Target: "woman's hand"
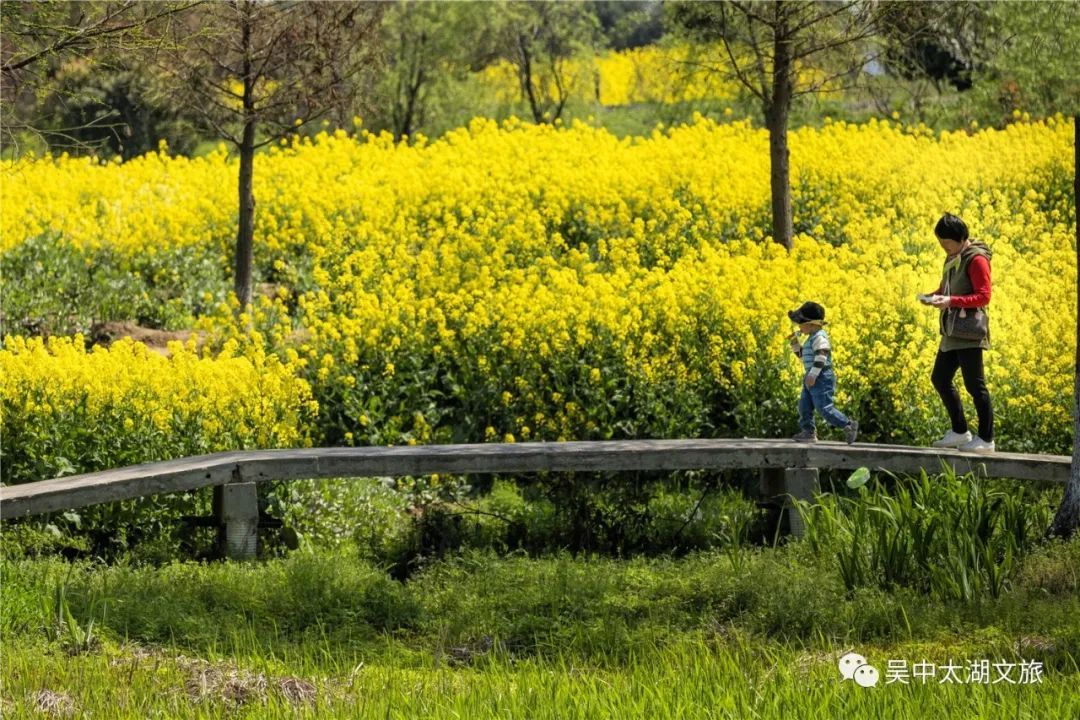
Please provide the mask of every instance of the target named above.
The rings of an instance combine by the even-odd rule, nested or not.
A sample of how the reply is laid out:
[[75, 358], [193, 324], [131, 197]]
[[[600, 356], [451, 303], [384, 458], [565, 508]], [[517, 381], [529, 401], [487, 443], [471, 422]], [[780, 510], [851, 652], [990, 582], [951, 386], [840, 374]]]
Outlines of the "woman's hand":
[[950, 303], [951, 299], [950, 296], [941, 295], [931, 298], [930, 304], [936, 308], [943, 309], [950, 307]]
[[807, 375], [805, 379], [805, 383], [808, 388], [812, 388], [816, 383], [817, 377], [812, 375]]

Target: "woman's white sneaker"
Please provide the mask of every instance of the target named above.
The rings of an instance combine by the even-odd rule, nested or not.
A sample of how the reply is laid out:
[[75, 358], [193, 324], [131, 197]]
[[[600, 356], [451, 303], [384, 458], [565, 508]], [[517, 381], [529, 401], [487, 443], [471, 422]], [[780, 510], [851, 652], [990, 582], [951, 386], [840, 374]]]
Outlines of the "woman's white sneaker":
[[977, 436], [971, 440], [958, 448], [962, 451], [970, 452], [989, 453], [995, 452], [995, 445], [994, 441], [986, 441]]
[[932, 446], [938, 448], [958, 448], [972, 442], [972, 436], [970, 432], [958, 433], [948, 430], [942, 438], [933, 442]]

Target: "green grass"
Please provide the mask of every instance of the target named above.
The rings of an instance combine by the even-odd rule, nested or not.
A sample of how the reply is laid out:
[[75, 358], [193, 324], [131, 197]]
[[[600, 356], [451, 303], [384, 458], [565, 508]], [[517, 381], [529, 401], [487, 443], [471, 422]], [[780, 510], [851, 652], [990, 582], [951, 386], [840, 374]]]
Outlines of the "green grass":
[[1034, 546], [1050, 523], [1055, 495], [1001, 482], [948, 472], [931, 480], [924, 471], [918, 478], [886, 477], [859, 488], [856, 495], [825, 494], [816, 505], [801, 504], [800, 510], [807, 522], [807, 539], [818, 557], [833, 552], [847, 590], [874, 584], [881, 587], [906, 586], [944, 598], [968, 601], [984, 594], [997, 598], [1003, 593], [1021, 559]]
[[[40, 560], [2, 562], [3, 717], [36, 717], [37, 707], [69, 708], [71, 716], [120, 717], [709, 717], [890, 717], [1075, 717], [1080, 708], [1073, 689], [1080, 675], [1080, 544], [1079, 540], [1037, 548], [1027, 555], [1009, 591], [963, 603], [933, 599], [907, 588], [861, 588], [849, 593], [831, 559], [814, 557], [810, 545], [625, 561], [564, 556], [539, 559], [474, 552], [431, 565], [405, 584], [353, 555], [302, 554], [258, 563], [176, 563], [158, 568]], [[890, 685], [867, 689], [840, 680], [835, 660], [853, 648], [884, 672], [888, 658], [908, 661], [1033, 660], [1046, 664], [1042, 684]], [[65, 630], [49, 634], [42, 603], [58, 585], [74, 619], [84, 630], [93, 620], [96, 642], [78, 646]]]
[[[299, 679], [271, 662], [244, 666], [123, 650], [74, 658], [41, 655], [20, 649], [5, 658], [5, 706], [5, 717], [31, 717], [42, 698], [42, 688], [68, 687], [63, 697], [79, 715], [102, 717], [155, 717], [504, 718], [786, 718], [790, 717], [945, 718], [1075, 718], [1080, 705], [1067, 676], [1049, 675], [1036, 685], [918, 684], [865, 688], [840, 680], [834, 652], [814, 652], [735, 635], [721, 638], [700, 638], [652, 648], [614, 669], [583, 665], [567, 658], [545, 661], [496, 658], [472, 668], [442, 664], [412, 669], [383, 664], [361, 664]], [[886, 658], [923, 658], [919, 647], [860, 647], [869, 660], [883, 666]]]
[[[1056, 493], [1021, 493], [1010, 485], [946, 476], [932, 480], [879, 478], [857, 491], [823, 495], [808, 514], [808, 540], [759, 548], [734, 535], [715, 547], [682, 555], [617, 558], [584, 553], [508, 551], [503, 543], [481, 544], [417, 563], [405, 582], [395, 579], [390, 562], [371, 551], [371, 538], [396, 529], [393, 512], [355, 529], [349, 542], [249, 563], [176, 561], [163, 564], [77, 560], [19, 552], [21, 534], [8, 532], [0, 548], [0, 713], [5, 717], [400, 717], [917, 718], [1075, 718], [1080, 709], [1080, 540], [1045, 543], [1040, 536]], [[943, 683], [883, 684], [889, 660], [959, 664], [962, 679], [973, 660], [1042, 663], [1042, 683]], [[861, 652], [882, 674], [882, 685], [867, 689], [841, 680], [836, 662], [847, 651]], [[337, 519], [323, 527], [326, 538], [349, 528], [347, 517], [371, 505], [368, 493], [344, 502], [319, 494], [322, 509]], [[528, 504], [502, 490], [487, 508], [522, 513]], [[952, 576], [971, 578], [963, 593]]]

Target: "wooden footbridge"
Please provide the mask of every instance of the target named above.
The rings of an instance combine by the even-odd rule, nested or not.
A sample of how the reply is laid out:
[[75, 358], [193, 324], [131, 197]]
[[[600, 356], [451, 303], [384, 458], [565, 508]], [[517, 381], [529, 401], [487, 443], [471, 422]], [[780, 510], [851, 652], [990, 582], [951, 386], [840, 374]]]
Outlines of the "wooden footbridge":
[[[786, 440], [736, 439], [689, 439], [497, 444], [473, 444], [235, 451], [139, 465], [0, 488], [0, 519], [9, 519], [164, 493], [188, 491], [210, 486], [215, 487], [215, 509], [229, 556], [249, 557], [255, 554], [258, 522], [257, 483], [268, 481], [328, 478], [411, 476], [431, 474], [499, 474], [576, 471], [663, 471], [697, 469], [760, 469], [763, 494], [790, 504], [791, 499], [811, 499], [818, 488], [818, 470], [867, 468], [899, 474], [937, 473], [948, 467], [961, 474], [973, 472], [983, 476], [1064, 484], [1069, 478], [1071, 458], [1066, 456], [1005, 453], [981, 454], [926, 448], [858, 443], [853, 445], [829, 442], [801, 444]], [[792, 532], [802, 534], [796, 515], [792, 516]]]

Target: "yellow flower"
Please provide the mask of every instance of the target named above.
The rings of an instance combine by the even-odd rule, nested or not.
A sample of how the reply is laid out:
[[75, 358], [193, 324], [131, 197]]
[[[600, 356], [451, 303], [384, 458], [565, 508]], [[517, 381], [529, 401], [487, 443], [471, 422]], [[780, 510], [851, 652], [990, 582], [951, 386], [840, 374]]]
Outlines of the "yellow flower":
[[[73, 419], [76, 399], [87, 393], [86, 416], [106, 437], [133, 435], [122, 422], [131, 417], [141, 429], [197, 427], [214, 448], [309, 442], [311, 421], [319, 411], [308, 381], [331, 403], [360, 401], [358, 377], [376, 381], [363, 394], [417, 390], [417, 408], [450, 367], [461, 395], [488, 403], [470, 434], [494, 440], [525, 417], [533, 437], [608, 437], [619, 420], [597, 410], [605, 386], [628, 390], [618, 411], [673, 421], [674, 432], [694, 432], [708, 397], [720, 397], [737, 425], [772, 426], [795, 410], [799, 370], [783, 342], [787, 311], [809, 297], [826, 305], [840, 382], [837, 401], [889, 411], [880, 421], [904, 437], [940, 422], [940, 403], [924, 377], [938, 342], [936, 318], [912, 299], [937, 284], [942, 260], [931, 225], [944, 208], [957, 213], [994, 248], [993, 349], [988, 357], [989, 380], [1008, 413], [1002, 420], [1044, 450], [1067, 448], [1074, 308], [1068, 302], [1076, 282], [1070, 197], [1072, 121], [1063, 117], [1031, 122], [1024, 115], [1004, 130], [965, 127], [945, 133], [884, 118], [856, 125], [837, 120], [789, 133], [798, 234], [790, 251], [768, 241], [769, 165], [766, 131], [747, 120], [697, 118], [641, 137], [621, 138], [595, 126], [571, 122], [562, 128], [480, 118], [429, 143], [396, 144], [390, 134], [326, 132], [267, 153], [256, 166], [256, 259], [281, 273], [282, 297], [260, 300], [240, 328], [231, 294], [198, 321], [207, 349], [171, 348], [166, 359], [135, 344], [85, 352], [78, 341], [43, 344], [13, 338], [0, 353], [5, 422], [47, 425], [43, 408]], [[221, 262], [234, 221], [236, 159], [222, 149], [196, 159], [156, 153], [117, 164], [63, 156], [0, 160], [5, 179], [0, 253], [48, 232], [79, 249], [105, 248], [130, 261], [173, 250]], [[602, 103], [671, 102], [727, 97], [727, 81], [692, 78], [679, 88], [670, 69], [683, 51], [677, 45], [576, 60], [588, 79], [599, 68]], [[492, 66], [482, 82], [516, 92], [509, 68]], [[411, 431], [424, 443], [448, 430], [428, 426], [429, 415]], [[419, 360], [436, 377], [402, 377]], [[386, 411], [409, 418], [413, 405]], [[584, 388], [565, 381], [584, 374]]]

